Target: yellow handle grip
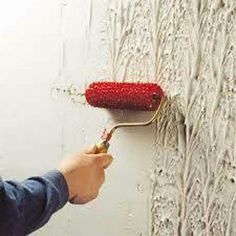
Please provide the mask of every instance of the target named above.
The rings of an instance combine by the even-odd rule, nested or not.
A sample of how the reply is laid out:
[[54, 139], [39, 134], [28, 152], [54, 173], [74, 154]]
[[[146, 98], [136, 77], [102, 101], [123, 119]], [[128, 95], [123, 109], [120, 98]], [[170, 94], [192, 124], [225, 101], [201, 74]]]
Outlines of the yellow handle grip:
[[96, 154], [101, 153], [107, 153], [108, 152], [109, 144], [108, 142], [104, 141], [103, 142], [95, 146], [97, 147], [96, 151]]

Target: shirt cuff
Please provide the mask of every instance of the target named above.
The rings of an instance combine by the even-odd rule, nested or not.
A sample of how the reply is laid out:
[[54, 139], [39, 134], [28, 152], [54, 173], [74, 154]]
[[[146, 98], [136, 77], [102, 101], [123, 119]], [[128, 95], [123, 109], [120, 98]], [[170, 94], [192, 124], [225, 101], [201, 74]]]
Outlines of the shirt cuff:
[[69, 198], [69, 192], [67, 183], [62, 173], [57, 170], [52, 170], [43, 175], [42, 177], [48, 181], [58, 190], [60, 202], [58, 208], [59, 209], [61, 208], [68, 202]]

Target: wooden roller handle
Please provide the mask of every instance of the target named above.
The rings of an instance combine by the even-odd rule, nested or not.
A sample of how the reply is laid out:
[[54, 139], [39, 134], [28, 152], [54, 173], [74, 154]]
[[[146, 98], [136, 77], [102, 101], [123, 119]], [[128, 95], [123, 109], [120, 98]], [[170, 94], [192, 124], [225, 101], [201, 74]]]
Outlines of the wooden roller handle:
[[107, 153], [109, 148], [109, 143], [105, 141], [103, 141], [103, 142], [95, 146], [97, 147], [96, 154], [101, 153]]

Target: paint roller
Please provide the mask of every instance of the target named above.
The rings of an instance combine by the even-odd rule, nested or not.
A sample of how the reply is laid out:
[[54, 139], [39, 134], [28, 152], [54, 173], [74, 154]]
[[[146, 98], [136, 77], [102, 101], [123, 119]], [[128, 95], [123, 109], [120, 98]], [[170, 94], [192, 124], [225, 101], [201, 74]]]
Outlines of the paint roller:
[[95, 82], [89, 85], [86, 91], [85, 96], [87, 101], [91, 106], [109, 109], [126, 109], [130, 110], [151, 111], [155, 111], [155, 113], [151, 119], [147, 121], [143, 122], [127, 123], [120, 123], [115, 125], [109, 130], [105, 130], [102, 136], [102, 141], [97, 147], [97, 153], [107, 153], [109, 146], [109, 142], [111, 139], [113, 134], [118, 128], [131, 127], [140, 127], [147, 126], [153, 123], [158, 117], [161, 111], [165, 105], [167, 100], [165, 96], [163, 91], [160, 86], [154, 83], [139, 83], [117, 82]]

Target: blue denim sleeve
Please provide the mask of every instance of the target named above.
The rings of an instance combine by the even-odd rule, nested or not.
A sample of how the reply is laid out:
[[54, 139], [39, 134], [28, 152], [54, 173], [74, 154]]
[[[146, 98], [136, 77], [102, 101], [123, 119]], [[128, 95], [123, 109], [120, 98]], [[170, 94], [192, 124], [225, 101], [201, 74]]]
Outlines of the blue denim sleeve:
[[54, 170], [40, 177], [32, 177], [20, 183], [13, 181], [0, 181], [0, 236], [16, 236], [27, 235], [44, 225], [56, 211], [63, 207], [67, 203], [69, 196], [68, 191], [68, 187], [63, 175], [58, 171]]

